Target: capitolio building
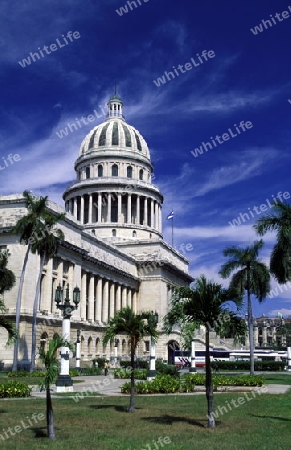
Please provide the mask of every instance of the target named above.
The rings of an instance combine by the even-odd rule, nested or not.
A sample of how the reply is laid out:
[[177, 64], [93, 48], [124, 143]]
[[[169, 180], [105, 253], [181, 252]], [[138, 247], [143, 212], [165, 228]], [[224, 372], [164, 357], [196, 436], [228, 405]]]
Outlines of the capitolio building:
[[[124, 358], [129, 356], [129, 338], [123, 334], [104, 347], [102, 343], [103, 332], [109, 319], [124, 306], [129, 306], [135, 311], [157, 311], [159, 319], [158, 328], [160, 334], [156, 349], [156, 357], [172, 362], [172, 350], [179, 342], [179, 332], [173, 332], [170, 336], [162, 334], [162, 320], [167, 311], [173, 287], [190, 285], [192, 278], [188, 272], [188, 260], [163, 240], [162, 227], [162, 212], [163, 196], [153, 181], [153, 168], [148, 145], [138, 130], [126, 123], [123, 113], [123, 101], [115, 94], [108, 102], [107, 120], [93, 128], [82, 142], [75, 164], [76, 179], [63, 193], [64, 207], [48, 201], [48, 209], [53, 212], [66, 212], [65, 218], [56, 225], [65, 234], [55, 258], [47, 260], [42, 274], [40, 299], [37, 316], [37, 346], [46, 346], [49, 340], [62, 333], [62, 315], [55, 302], [55, 294], [58, 285], [69, 288], [71, 299], [75, 285], [80, 288], [80, 305], [71, 315], [71, 342], [75, 342], [78, 329], [81, 341], [81, 364], [98, 357], [117, 357]], [[23, 262], [27, 248], [12, 231], [18, 219], [27, 214], [25, 199], [22, 194], [0, 196], [0, 249], [10, 249], [9, 267], [14, 273], [17, 280], [15, 286], [3, 294], [8, 316], [15, 322], [16, 301]], [[28, 366], [30, 361], [31, 345], [32, 310], [40, 264], [40, 257], [29, 252], [21, 301], [18, 364], [20, 368]], [[0, 360], [5, 367], [11, 366], [13, 358], [13, 346], [5, 347], [7, 332], [1, 329], [0, 336], [1, 355]], [[149, 357], [150, 336], [140, 344], [137, 352], [139, 357]]]

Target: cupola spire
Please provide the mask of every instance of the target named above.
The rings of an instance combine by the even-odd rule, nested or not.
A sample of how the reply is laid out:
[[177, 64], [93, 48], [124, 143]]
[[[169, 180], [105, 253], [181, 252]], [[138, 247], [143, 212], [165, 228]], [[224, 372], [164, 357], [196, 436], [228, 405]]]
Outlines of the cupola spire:
[[108, 108], [108, 112], [107, 117], [108, 119], [115, 118], [119, 118], [124, 119], [123, 113], [122, 109], [123, 105], [122, 99], [118, 96], [117, 89], [117, 85], [115, 85], [115, 90], [114, 95], [110, 98], [108, 104], [107, 102]]

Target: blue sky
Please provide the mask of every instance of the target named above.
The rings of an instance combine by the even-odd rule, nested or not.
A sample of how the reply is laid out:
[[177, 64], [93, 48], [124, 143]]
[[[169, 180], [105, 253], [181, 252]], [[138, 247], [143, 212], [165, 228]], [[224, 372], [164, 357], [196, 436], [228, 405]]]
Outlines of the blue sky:
[[[189, 258], [191, 274], [195, 277], [203, 273], [208, 277], [224, 283], [217, 274], [224, 260], [222, 252], [227, 245], [247, 246], [257, 238], [251, 226], [262, 213], [259, 208], [279, 193], [291, 193], [290, 172], [291, 71], [290, 52], [291, 4], [285, 1], [242, 2], [206, 0], [202, 2], [167, 0], [136, 0], [137, 7], [130, 8], [124, 0], [52, 0], [13, 2], [2, 0], [0, 21], [1, 99], [0, 107], [1, 123], [0, 194], [5, 195], [29, 189], [63, 205], [62, 192], [75, 178], [73, 167], [81, 142], [90, 129], [104, 121], [102, 111], [116, 84], [124, 103], [124, 112], [127, 122], [136, 127], [148, 142], [155, 169], [155, 180], [165, 197], [163, 209], [165, 239], [171, 244], [171, 222], [166, 220], [166, 215], [174, 209], [174, 246]], [[254, 311], [257, 316], [282, 312], [284, 316], [291, 315], [291, 288], [259, 305], [254, 301]], [[101, 117], [60, 139], [56, 133], [83, 116], [88, 117], [95, 109]], [[261, 258], [268, 263], [270, 251], [274, 243], [274, 235], [266, 235]], [[38, 51], [39, 47], [43, 54], [23, 67], [23, 59]], [[177, 72], [158, 87], [156, 81], [175, 68]], [[233, 226], [229, 224], [251, 209], [253, 217], [244, 215], [240, 225]], [[206, 152], [202, 144], [225, 134], [225, 141], [220, 137]], [[250, 128], [234, 128], [242, 122], [252, 122]], [[203, 50], [215, 52], [206, 60], [202, 55]], [[69, 31], [80, 33], [78, 38], [66, 37]], [[55, 45], [48, 55], [42, 47]], [[262, 20], [272, 19], [273, 23], [263, 26]], [[204, 150], [194, 158], [195, 147]], [[11, 161], [7, 159], [9, 154], [20, 155]], [[121, 14], [120, 8], [125, 5], [129, 12]], [[264, 214], [271, 209], [263, 206]]]

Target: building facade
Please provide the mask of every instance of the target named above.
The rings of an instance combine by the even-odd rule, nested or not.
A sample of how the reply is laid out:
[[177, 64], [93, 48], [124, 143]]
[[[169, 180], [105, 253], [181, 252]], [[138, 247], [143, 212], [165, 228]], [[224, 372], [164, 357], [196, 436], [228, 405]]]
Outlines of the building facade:
[[[177, 286], [188, 286], [192, 279], [188, 272], [188, 261], [162, 239], [162, 210], [163, 196], [152, 181], [153, 169], [147, 144], [141, 134], [124, 120], [122, 100], [116, 95], [109, 100], [107, 120], [90, 131], [83, 141], [75, 164], [76, 180], [66, 190], [63, 196], [65, 208], [49, 201], [48, 207], [51, 212], [66, 212], [65, 218], [58, 223], [57, 227], [62, 230], [65, 237], [55, 258], [46, 261], [41, 280], [41, 292], [37, 318], [37, 345], [45, 346], [54, 335], [61, 335], [62, 316], [55, 303], [55, 292], [59, 283], [64, 289], [68, 284], [71, 300], [74, 287], [79, 286], [81, 293], [80, 305], [71, 318], [71, 342], [76, 340], [77, 330], [81, 330], [81, 359], [86, 362], [98, 357], [112, 357], [117, 355], [122, 358], [129, 356], [129, 344], [127, 336], [117, 336], [115, 341], [105, 347], [102, 343], [103, 332], [109, 319], [124, 306], [129, 306], [136, 312], [147, 310], [157, 311], [159, 318], [158, 329], [160, 333], [156, 352], [157, 356], [166, 360], [172, 360], [172, 349], [179, 346], [179, 332], [174, 332], [169, 337], [161, 333], [162, 320], [167, 312], [173, 288]], [[23, 195], [0, 196], [0, 248], [10, 250], [9, 268], [15, 273], [17, 282], [11, 291], [5, 292], [4, 297], [9, 316], [14, 321], [16, 301], [20, 277], [27, 248], [12, 231], [18, 219], [28, 213]], [[32, 311], [40, 265], [40, 257], [29, 252], [21, 303], [20, 335], [18, 360], [20, 368], [30, 364]], [[7, 368], [12, 364], [13, 348], [5, 348], [6, 335], [3, 329], [0, 333], [1, 360]], [[148, 357], [150, 336], [138, 348], [139, 356]], [[41, 235], [33, 238], [41, 240]]]

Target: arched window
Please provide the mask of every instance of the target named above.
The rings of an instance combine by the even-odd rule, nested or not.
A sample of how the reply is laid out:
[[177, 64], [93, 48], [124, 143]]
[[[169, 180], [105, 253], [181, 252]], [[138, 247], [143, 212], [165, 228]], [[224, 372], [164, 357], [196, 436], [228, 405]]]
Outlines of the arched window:
[[90, 167], [88, 167], [90, 166], [86, 167], [86, 179], [89, 179], [90, 177]]
[[141, 170], [140, 168], [139, 175], [139, 180], [143, 180], [144, 173], [142, 168]]
[[115, 237], [116, 237], [116, 229], [112, 229], [112, 236]]
[[127, 176], [128, 178], [132, 178], [132, 168], [133, 167], [129, 166], [127, 168]]
[[112, 176], [118, 176], [118, 167], [115, 163], [112, 167]]
[[133, 235], [134, 238], [138, 237], [137, 236], [137, 234], [135, 230], [134, 230], [132, 235]]
[[98, 177], [103, 177], [103, 167], [100, 163], [98, 166]]

